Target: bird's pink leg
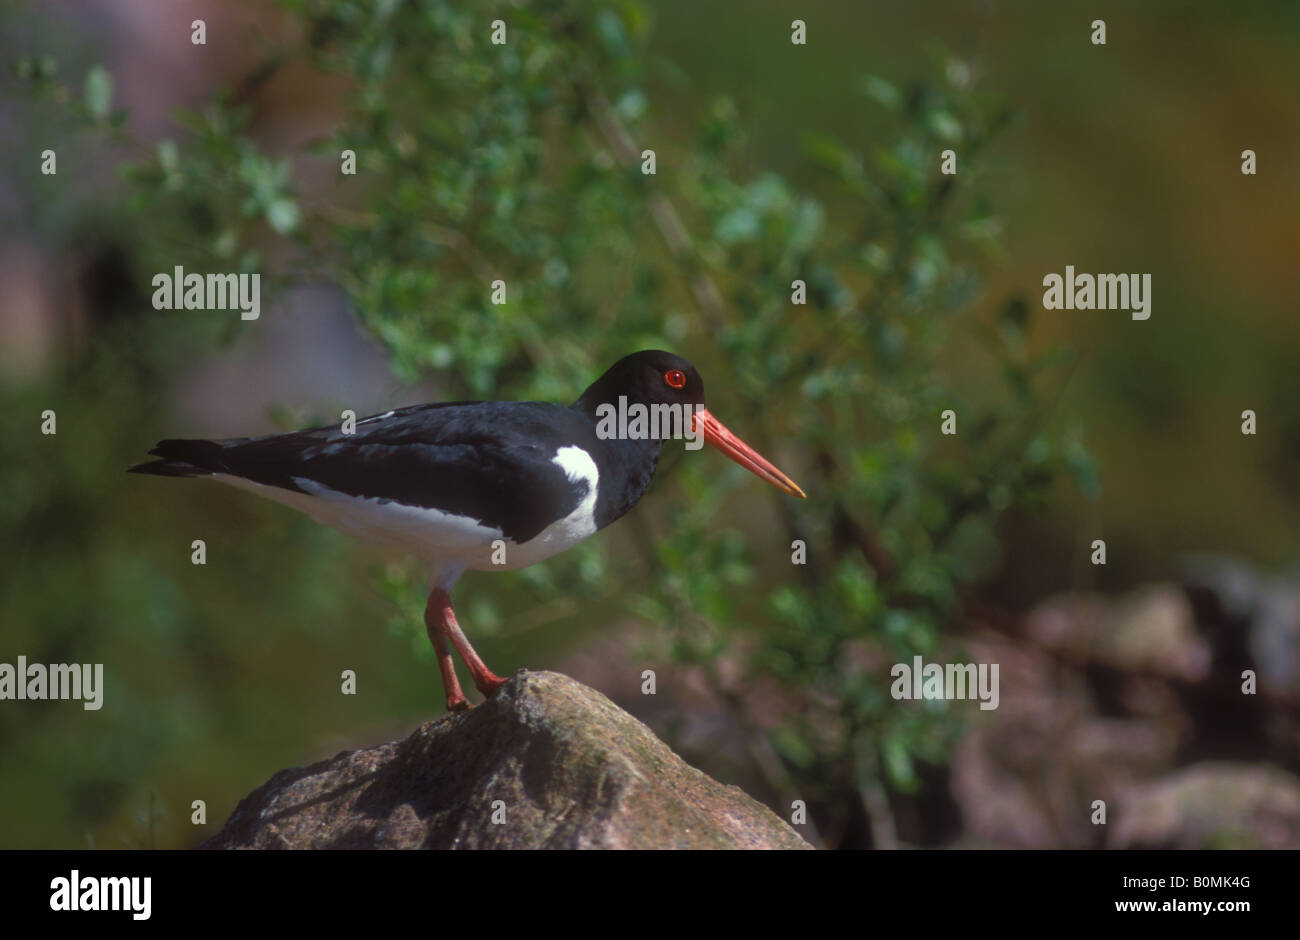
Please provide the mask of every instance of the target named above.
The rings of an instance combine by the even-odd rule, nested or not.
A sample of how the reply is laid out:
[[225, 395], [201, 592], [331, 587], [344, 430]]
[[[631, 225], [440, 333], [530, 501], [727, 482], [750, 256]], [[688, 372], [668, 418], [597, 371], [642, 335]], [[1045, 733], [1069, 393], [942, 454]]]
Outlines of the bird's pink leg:
[[449, 594], [440, 588], [434, 590], [429, 599], [429, 606], [437, 604], [440, 610], [445, 636], [449, 638], [466, 664], [476, 687], [484, 696], [491, 697], [506, 680], [494, 674], [486, 665], [478, 655], [459, 626], [453, 611]]
[[446, 696], [446, 706], [449, 711], [467, 710], [470, 706], [460, 686], [447, 641], [445, 624], [441, 605], [435, 605], [435, 597], [439, 592], [435, 591], [428, 600], [424, 617], [429, 638], [435, 649]]

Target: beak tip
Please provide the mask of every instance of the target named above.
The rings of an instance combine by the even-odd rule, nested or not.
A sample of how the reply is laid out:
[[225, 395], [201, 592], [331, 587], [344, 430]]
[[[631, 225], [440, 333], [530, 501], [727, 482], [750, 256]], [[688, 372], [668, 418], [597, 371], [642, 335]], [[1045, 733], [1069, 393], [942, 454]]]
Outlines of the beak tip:
[[702, 426], [704, 440], [753, 473], [785, 492], [801, 499], [807, 499], [805, 492], [787, 476], [729, 431], [706, 409], [701, 408], [692, 418], [694, 429], [698, 420]]

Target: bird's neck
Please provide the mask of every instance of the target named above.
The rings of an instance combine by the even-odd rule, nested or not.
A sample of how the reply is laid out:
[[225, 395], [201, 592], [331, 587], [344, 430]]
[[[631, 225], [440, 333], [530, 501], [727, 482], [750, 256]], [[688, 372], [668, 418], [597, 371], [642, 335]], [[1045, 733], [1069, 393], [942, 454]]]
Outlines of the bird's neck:
[[[609, 524], [630, 510], [641, 498], [653, 479], [663, 442], [657, 439], [640, 437], [603, 436], [597, 433], [598, 447], [593, 457], [597, 462], [600, 480], [596, 510], [596, 520], [599, 528]], [[599, 427], [599, 419], [595, 412], [595, 404], [586, 403], [585, 396], [571, 407], [588, 418], [594, 428]]]
[[610, 482], [600, 486], [596, 512], [598, 525], [607, 525], [632, 509], [644, 494], [653, 479], [662, 446], [662, 441], [647, 439], [614, 439], [601, 440], [600, 471], [603, 479]]

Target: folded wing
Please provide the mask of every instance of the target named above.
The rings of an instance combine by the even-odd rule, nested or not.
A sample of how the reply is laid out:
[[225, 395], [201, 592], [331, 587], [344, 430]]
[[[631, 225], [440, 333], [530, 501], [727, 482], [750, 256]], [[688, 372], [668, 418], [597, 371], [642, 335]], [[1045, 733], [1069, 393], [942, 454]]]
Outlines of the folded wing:
[[[559, 448], [587, 429], [579, 415], [561, 406], [543, 403], [470, 402], [413, 406], [358, 421], [352, 435], [332, 426], [259, 438], [220, 440], [163, 440], [150, 452], [160, 459], [132, 467], [130, 471], [172, 476], [224, 476], [309, 497], [331, 499], [346, 497], [444, 514], [499, 531], [505, 539], [522, 544], [577, 507], [586, 494], [586, 483], [571, 479], [554, 459]], [[309, 499], [285, 498], [280, 501], [306, 509]]]

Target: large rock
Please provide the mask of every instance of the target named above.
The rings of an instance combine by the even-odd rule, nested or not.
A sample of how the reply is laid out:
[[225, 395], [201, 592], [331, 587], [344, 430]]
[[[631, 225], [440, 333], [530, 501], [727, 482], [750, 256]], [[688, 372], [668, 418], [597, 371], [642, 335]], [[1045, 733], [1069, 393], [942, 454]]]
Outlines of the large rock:
[[686, 764], [645, 726], [597, 692], [558, 673], [520, 671], [493, 698], [467, 712], [454, 713], [422, 725], [404, 740], [347, 752], [311, 766], [281, 771], [242, 801], [221, 831], [203, 846], [213, 848], [811, 848], [791, 827], [735, 786], [725, 786]]
[[1206, 763], [1193, 766], [1133, 789], [1119, 800], [1117, 818], [1109, 831], [1112, 848], [1197, 849], [1300, 849], [1300, 779], [1283, 770], [1268, 765], [1246, 766], [1223, 763]]

